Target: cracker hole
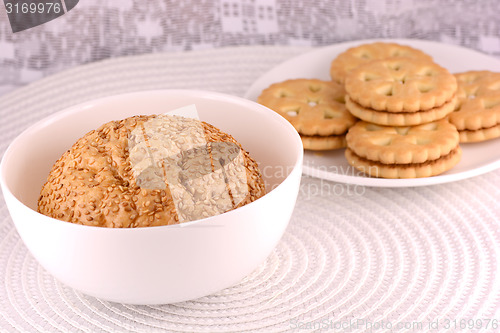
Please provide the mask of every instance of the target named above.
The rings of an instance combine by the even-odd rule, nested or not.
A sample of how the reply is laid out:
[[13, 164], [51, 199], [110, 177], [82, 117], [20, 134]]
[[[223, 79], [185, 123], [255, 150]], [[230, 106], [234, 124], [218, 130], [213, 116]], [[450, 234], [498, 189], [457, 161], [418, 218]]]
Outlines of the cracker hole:
[[337, 96], [333, 98], [333, 100], [339, 103], [344, 104], [345, 104], [345, 95], [340, 95], [342, 96]]
[[428, 86], [420, 85], [419, 87], [418, 85], [418, 90], [422, 93], [426, 93], [434, 89], [433, 88], [432, 86]]
[[389, 146], [392, 142], [392, 138], [388, 137], [381, 137], [383, 138], [379, 138], [373, 139], [372, 143], [376, 145], [383, 146]]
[[321, 90], [321, 86], [316, 86], [310, 85], [309, 88], [310, 91], [313, 92], [319, 92]]
[[365, 52], [363, 53], [358, 57], [365, 59], [370, 59], [372, 58], [370, 54]]
[[287, 92], [288, 91], [281, 90], [278, 95], [281, 98], [283, 98], [291, 96], [292, 95]]
[[486, 109], [490, 109], [495, 107], [499, 105], [500, 105], [500, 100], [493, 100], [489, 99], [491, 100], [486, 100], [483, 102], [485, 110]]
[[371, 123], [367, 125], [366, 128], [367, 131], [377, 131], [381, 129], [381, 127], [377, 125], [373, 124], [372, 125]]
[[323, 115], [324, 119], [330, 119], [337, 118], [339, 117], [338, 113], [335, 112], [331, 110], [327, 109], [326, 111], [325, 109]]
[[392, 96], [393, 94], [393, 86], [391, 85], [386, 85], [382, 87], [379, 87], [376, 91], [379, 95]]
[[379, 77], [371, 73], [366, 73], [363, 78], [364, 81], [367, 82], [374, 80], [379, 78]]
[[290, 110], [286, 111], [286, 114], [291, 117], [296, 117], [298, 115], [299, 111], [299, 109], [295, 109], [297, 110]]
[[317, 101], [313, 101], [309, 100], [307, 104], [311, 107], [314, 107], [319, 104], [318, 103]]
[[404, 136], [406, 136], [408, 133], [410, 129], [410, 127], [396, 127], [395, 129], [398, 134]]
[[437, 75], [436, 74], [436, 72], [429, 68], [427, 68], [424, 73], [425, 76], [429, 76], [429, 77]]
[[433, 131], [437, 130], [438, 125], [436, 124], [438, 123], [427, 123], [429, 124], [421, 125], [420, 128], [421, 129], [429, 131]]
[[400, 63], [398, 63], [388, 62], [386, 65], [387, 68], [395, 71], [399, 71], [402, 67]]

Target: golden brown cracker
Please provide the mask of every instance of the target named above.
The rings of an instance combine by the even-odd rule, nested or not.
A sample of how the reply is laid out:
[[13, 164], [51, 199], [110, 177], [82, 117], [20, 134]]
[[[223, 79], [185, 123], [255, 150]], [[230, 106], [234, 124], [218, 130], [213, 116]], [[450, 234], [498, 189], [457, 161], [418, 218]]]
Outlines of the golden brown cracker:
[[458, 84], [457, 94], [458, 100], [457, 105], [454, 112], [449, 115], [449, 121], [456, 126], [460, 133], [461, 142], [475, 142], [488, 140], [494, 138], [500, 137], [500, 73], [485, 71], [470, 71], [462, 73], [455, 74]]
[[273, 84], [262, 92], [258, 99], [259, 103], [266, 106], [275, 111], [288, 120], [301, 135], [312, 136], [316, 135], [320, 136], [341, 135], [346, 133], [349, 128], [358, 120], [350, 114], [346, 109], [344, 100], [345, 92], [344, 88], [337, 83], [333, 82], [314, 79], [294, 79]]
[[358, 156], [369, 160], [386, 164], [399, 164], [422, 163], [432, 160], [436, 160], [448, 154], [457, 147], [459, 140], [456, 128], [444, 119], [439, 121], [431, 123], [410, 127], [395, 127], [381, 126], [361, 121], [352, 127], [346, 136], [347, 146]]
[[345, 81], [345, 90], [352, 100], [364, 107], [376, 110], [382, 110], [392, 112], [413, 112], [431, 109], [442, 105], [452, 99], [456, 92], [457, 86], [455, 77], [446, 69], [431, 61], [419, 59], [403, 58], [390, 58], [386, 59], [373, 61], [360, 66], [350, 72]]
[[428, 110], [413, 112], [394, 112], [380, 111], [366, 108], [351, 100], [349, 96], [346, 96], [346, 108], [356, 117], [367, 122], [373, 123], [386, 126], [413, 126], [435, 121], [444, 118], [451, 113], [452, 113], [455, 107], [456, 101], [455, 97], [451, 100], [440, 106]]
[[436, 160], [428, 161], [423, 163], [407, 164], [384, 164], [379, 162], [368, 160], [357, 155], [351, 149], [346, 149], [345, 154], [348, 163], [357, 169], [372, 177], [387, 178], [414, 178], [429, 177], [438, 175], [453, 168], [461, 159], [462, 153], [460, 146], [458, 146], [448, 154]]
[[343, 84], [348, 73], [359, 66], [371, 61], [395, 57], [403, 57], [423, 59], [431, 61], [432, 57], [421, 51], [412, 47], [395, 43], [374, 42], [376, 43], [364, 44], [349, 49], [340, 54], [331, 62], [330, 73], [332, 80]]

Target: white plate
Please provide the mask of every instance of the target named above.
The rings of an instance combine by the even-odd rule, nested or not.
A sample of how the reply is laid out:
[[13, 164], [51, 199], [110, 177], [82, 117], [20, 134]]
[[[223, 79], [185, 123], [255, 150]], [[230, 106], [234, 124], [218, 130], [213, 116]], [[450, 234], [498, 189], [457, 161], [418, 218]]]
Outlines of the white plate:
[[[368, 177], [350, 166], [345, 159], [344, 149], [322, 153], [307, 151], [304, 156], [304, 162], [303, 173], [312, 176], [334, 181], [358, 185], [385, 187], [404, 187], [421, 186], [451, 182], [479, 175], [500, 168], [500, 138], [480, 143], [461, 144], [463, 151], [462, 160], [452, 169], [440, 175], [432, 177], [412, 179], [384, 179]], [[360, 41], [348, 42], [317, 49], [293, 58], [273, 68], [254, 82], [244, 96], [249, 99], [255, 101], [263, 89], [267, 88], [270, 84], [288, 79], [299, 78], [316, 78], [330, 81], [329, 72], [330, 64], [333, 58], [350, 47], [365, 43], [370, 43], [377, 40], [362, 40]], [[500, 72], [500, 60], [466, 48], [434, 42], [415, 40], [395, 39], [381, 41], [401, 43], [417, 48], [431, 55], [437, 63], [454, 73], [471, 70], [487, 70]]]

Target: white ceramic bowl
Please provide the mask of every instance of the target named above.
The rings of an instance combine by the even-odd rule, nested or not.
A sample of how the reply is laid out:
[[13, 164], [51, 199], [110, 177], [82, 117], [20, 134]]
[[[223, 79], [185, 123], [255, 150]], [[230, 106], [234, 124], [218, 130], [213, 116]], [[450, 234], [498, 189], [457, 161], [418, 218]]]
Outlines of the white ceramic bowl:
[[[237, 283], [266, 259], [280, 239], [291, 217], [300, 185], [303, 151], [300, 139], [293, 127], [282, 117], [259, 104], [240, 98], [213, 92], [186, 90], [157, 90], [117, 95], [87, 102], [57, 113], [29, 128], [13, 141], [3, 157], [1, 167], [1, 185], [7, 205], [18, 232], [29, 250], [44, 268], [62, 282], [84, 293], [107, 300], [135, 304], [157, 304], [179, 302], [210, 294]], [[113, 229], [78, 225], [53, 219], [36, 212], [39, 193], [53, 164], [77, 139], [106, 122], [140, 114], [159, 114], [194, 103], [201, 119], [234, 136], [259, 164], [269, 191], [266, 195], [252, 203], [221, 215], [179, 225], [129, 229]]]

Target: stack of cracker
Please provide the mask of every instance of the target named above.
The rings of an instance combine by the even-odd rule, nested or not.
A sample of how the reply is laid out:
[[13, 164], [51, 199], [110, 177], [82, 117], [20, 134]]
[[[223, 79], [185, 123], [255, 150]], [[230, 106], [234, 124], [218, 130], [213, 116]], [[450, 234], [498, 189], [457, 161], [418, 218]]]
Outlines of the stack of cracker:
[[[364, 45], [348, 50], [332, 62], [331, 74], [344, 73], [342, 77], [332, 77], [336, 81], [344, 81], [346, 92], [346, 108], [356, 117], [362, 120], [352, 127], [346, 136], [347, 146], [345, 155], [349, 163], [356, 168], [372, 176], [388, 178], [407, 178], [426, 177], [439, 174], [453, 167], [460, 159], [459, 135], [455, 127], [443, 119], [455, 110], [457, 83], [455, 77], [444, 68], [433, 62], [430, 57], [417, 50], [397, 44], [374, 43]], [[344, 72], [337, 69], [342, 65], [350, 64], [349, 58], [357, 59], [358, 66], [347, 66]]]
[[331, 62], [330, 70], [331, 82], [314, 79], [294, 79], [273, 84], [261, 93], [258, 102], [274, 110], [288, 120], [300, 134], [305, 150], [328, 150], [346, 147], [345, 156], [351, 165], [370, 176], [388, 178], [412, 178], [433, 176], [449, 170], [459, 162], [462, 154], [459, 142], [475, 142], [500, 137], [500, 74], [487, 71], [473, 71], [453, 75], [446, 69], [433, 62], [432, 57], [417, 49], [394, 43], [377, 42], [353, 47], [340, 54]]

